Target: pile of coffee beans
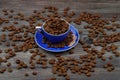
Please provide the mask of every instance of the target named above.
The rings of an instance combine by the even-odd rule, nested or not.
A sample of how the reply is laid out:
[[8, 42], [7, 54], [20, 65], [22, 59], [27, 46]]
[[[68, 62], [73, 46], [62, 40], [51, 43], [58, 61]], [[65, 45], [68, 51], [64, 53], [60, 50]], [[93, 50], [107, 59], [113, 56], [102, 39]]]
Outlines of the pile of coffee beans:
[[59, 35], [65, 33], [67, 30], [68, 32], [69, 26], [69, 24], [65, 21], [61, 19], [57, 18], [53, 18], [48, 20], [47, 20], [43, 26], [44, 30], [49, 33], [55, 35]]
[[[28, 69], [35, 70], [31, 73], [25, 72], [24, 76], [29, 77], [30, 73], [34, 76], [40, 75], [38, 71], [37, 70], [36, 66], [40, 65], [40, 68], [45, 69], [49, 67], [52, 69], [52, 73], [58, 75], [58, 76], [62, 76], [66, 78], [66, 80], [70, 80], [70, 76], [68, 72], [69, 71], [74, 74], [76, 73], [80, 75], [84, 74], [89, 77], [93, 75], [91, 74], [96, 71], [95, 70], [96, 64], [99, 64], [98, 59], [102, 60], [104, 62], [103, 66], [106, 70], [110, 72], [114, 70], [115, 69], [114, 64], [110, 62], [113, 58], [118, 57], [120, 56], [120, 52], [118, 50], [119, 48], [120, 47], [113, 43], [115, 43], [120, 41], [120, 32], [118, 31], [120, 28], [120, 24], [116, 22], [118, 17], [114, 16], [109, 20], [104, 18], [99, 14], [97, 13], [92, 14], [87, 12], [82, 12], [77, 16], [75, 12], [70, 10], [70, 7], [67, 7], [64, 9], [62, 14], [58, 12], [59, 9], [53, 6], [46, 6], [41, 10], [33, 10], [33, 13], [29, 16], [25, 16], [23, 12], [15, 12], [12, 8], [11, 10], [7, 9], [3, 9], [2, 11], [3, 15], [0, 19], [0, 28], [1, 32], [0, 37], [0, 44], [1, 46], [5, 46], [5, 49], [0, 49], [0, 55], [3, 55], [2, 57], [0, 56], [0, 66], [4, 64], [1, 63], [5, 63], [7, 65], [4, 67], [0, 67], [0, 74], [2, 74], [7, 71], [11, 73], [15, 70], [11, 67], [14, 63], [10, 62], [11, 60], [9, 59], [13, 59], [16, 64], [15, 63], [16, 67], [17, 70], [26, 69], [30, 68]], [[68, 30], [69, 26], [64, 20], [61, 20], [61, 18], [65, 19], [67, 22], [72, 23], [72, 22], [76, 24], [77, 25], [81, 25], [82, 23], [80, 22], [85, 22], [88, 24], [84, 26], [84, 30], [88, 31], [88, 39], [86, 40], [81, 36], [81, 38], [79, 42], [86, 54], [82, 55], [79, 56], [79, 58], [71, 57], [65, 57], [58, 54], [55, 55], [55, 58], [50, 59], [49, 57], [42, 52], [40, 50], [34, 40], [34, 35], [36, 30], [35, 27], [38, 26], [42, 26], [42, 24], [46, 21], [47, 21], [45, 25], [44, 26], [45, 31], [49, 33], [54, 35], [58, 35], [64, 33]], [[58, 44], [53, 44], [44, 37], [43, 38], [43, 43], [48, 45], [48, 47], [61, 48], [65, 46], [70, 44], [73, 39], [73, 34], [70, 32], [63, 42], [62, 42]], [[29, 57], [29, 63], [28, 63], [22, 59], [17, 57], [19, 53], [17, 52], [22, 52], [26, 54], [27, 50], [31, 53]], [[111, 52], [114, 54], [107, 57], [105, 56], [106, 52]], [[29, 25], [24, 24], [20, 25], [20, 21], [24, 21], [28, 23]], [[75, 53], [74, 52], [74, 48], [68, 51], [71, 54]], [[85, 32], [79, 29], [79, 33], [82, 35]], [[57, 78], [52, 77], [54, 78], [47, 79], [50, 80], [56, 80]], [[95, 48], [99, 46], [102, 49], [98, 50]], [[112, 33], [107, 33], [107, 31], [111, 32]], [[49, 66], [52, 65], [52, 67]], [[74, 16], [76, 15], [77, 17]]]
[[43, 35], [42, 42], [43, 44], [47, 44], [47, 47], [50, 48], [62, 48], [66, 46], [70, 46], [70, 43], [74, 40], [73, 37], [73, 33], [71, 32], [69, 32], [65, 39], [61, 42], [57, 43], [52, 43], [44, 36]]

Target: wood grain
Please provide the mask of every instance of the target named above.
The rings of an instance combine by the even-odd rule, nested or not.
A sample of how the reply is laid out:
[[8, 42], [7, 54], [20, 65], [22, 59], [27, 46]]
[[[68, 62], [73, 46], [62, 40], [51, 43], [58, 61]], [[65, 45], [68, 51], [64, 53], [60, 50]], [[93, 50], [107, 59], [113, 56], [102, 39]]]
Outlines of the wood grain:
[[[70, 8], [71, 6], [71, 11], [75, 11], [78, 16], [80, 12], [85, 11], [93, 13], [101, 13], [103, 17], [105, 17], [108, 19], [115, 15], [120, 18], [120, 0], [0, 0], [0, 17], [3, 16], [2, 13], [2, 9], [4, 8], [9, 9], [13, 9], [17, 12], [21, 12], [25, 13], [26, 16], [28, 16], [32, 14], [32, 10], [40, 10], [45, 6], [51, 5], [59, 8], [59, 12], [61, 13], [65, 7], [69, 6]], [[0, 80], [46, 80], [47, 78], [56, 77], [57, 79], [58, 80], [66, 80], [62, 77], [59, 77], [51, 73], [51, 64], [50, 66], [49, 64], [47, 69], [42, 69], [41, 66], [38, 65], [36, 69], [38, 71], [38, 75], [36, 76], [34, 76], [30, 73], [35, 70], [27, 69], [17, 70], [16, 67], [16, 65], [14, 61], [17, 58], [21, 59], [27, 63], [28, 63], [29, 58], [31, 54], [28, 52], [25, 53], [19, 52], [16, 57], [9, 60], [9, 62], [13, 62], [12, 63], [13, 72], [11, 73], [5, 72], [4, 74], [0, 74]], [[115, 58], [114, 56], [113, 60], [109, 61], [115, 65], [115, 70], [112, 72], [108, 72], [104, 69], [102, 67], [105, 63], [110, 60], [108, 60], [105, 62], [104, 62], [99, 59], [97, 60], [98, 64], [96, 66], [95, 71], [92, 75], [92, 77], [87, 77], [84, 75], [73, 74], [69, 73], [71, 77], [71, 80], [120, 80], [120, 75], [119, 77], [120, 69], [120, 56], [119, 58]], [[79, 58], [80, 55], [82, 55], [86, 54], [83, 50], [81, 45], [79, 43], [75, 48], [75, 53], [73, 54], [68, 54], [68, 52], [57, 53], [65, 57], [71, 56], [72, 57]], [[73, 24], [77, 29], [81, 29], [83, 30], [83, 34], [80, 36], [83, 38], [87, 38], [87, 35], [88, 33], [86, 29], [83, 29], [83, 26], [87, 24], [83, 23], [82, 25], [77, 25]], [[48, 57], [48, 59], [54, 58], [55, 53], [48, 52], [41, 49], [40, 48], [41, 52], [45, 53]], [[30, 75], [29, 77], [24, 77], [24, 74], [26, 70]], [[120, 42], [114, 43], [119, 46], [118, 52], [119, 50], [120, 52]], [[109, 57], [110, 55], [114, 55], [112, 53], [108, 53], [104, 56]], [[4, 49], [5, 47], [3, 43], [0, 47], [0, 49]], [[20, 21], [18, 22], [21, 24], [28, 24], [28, 23]], [[2, 26], [6, 25], [6, 26], [10, 24], [3, 24], [0, 26], [0, 30]], [[0, 67], [4, 67], [5, 65], [5, 63], [4, 63], [0, 65]], [[5, 53], [1, 53], [3, 54], [0, 54], [1, 57], [4, 56]], [[118, 32], [120, 32], [119, 28], [117, 31]], [[99, 49], [101, 47], [95, 47]], [[10, 22], [12, 23], [12, 19]], [[2, 34], [1, 30], [0, 33], [1, 34]], [[19, 26], [18, 24], [17, 26]], [[119, 24], [119, 21], [118, 22]]]

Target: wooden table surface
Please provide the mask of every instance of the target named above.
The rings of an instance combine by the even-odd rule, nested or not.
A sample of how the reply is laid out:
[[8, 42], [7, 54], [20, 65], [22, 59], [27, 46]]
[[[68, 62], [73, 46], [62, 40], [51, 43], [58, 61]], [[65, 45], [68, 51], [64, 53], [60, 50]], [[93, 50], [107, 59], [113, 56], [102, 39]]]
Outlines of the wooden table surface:
[[[120, 0], [0, 0], [0, 16], [2, 16], [2, 9], [5, 8], [9, 9], [13, 9], [17, 12], [22, 12], [26, 15], [30, 15], [32, 14], [32, 10], [37, 9], [35, 10], [40, 10], [45, 6], [51, 5], [57, 7], [58, 7], [60, 12], [66, 7], [68, 6], [72, 9], [71, 10], [75, 11], [77, 15], [81, 12], [84, 11], [90, 12], [93, 13], [101, 13], [103, 17], [105, 17], [109, 19], [114, 15], [118, 16], [120, 19]], [[57, 79], [58, 80], [65, 80], [65, 78], [61, 77], [58, 76], [51, 73], [51, 66], [49, 65], [47, 69], [42, 69], [41, 66], [37, 66], [37, 67], [35, 70], [27, 69], [18, 70], [14, 67], [16, 67], [16, 64], [14, 64], [14, 59], [17, 58], [21, 59], [27, 63], [31, 54], [28, 52], [24, 53], [22, 52], [18, 52], [16, 57], [13, 58], [8, 61], [12, 63], [13, 72], [11, 73], [5, 72], [4, 74], [0, 74], [0, 80], [45, 80], [52, 77], [56, 77]], [[111, 59], [111, 63], [113, 63], [115, 67], [115, 70], [111, 72], [108, 72], [106, 69], [102, 68], [102, 67], [105, 62], [104, 62], [99, 59], [98, 59], [96, 68], [94, 74], [93, 72], [91, 77], [86, 77], [85, 75], [81, 75], [69, 73], [71, 80], [120, 80], [120, 57], [118, 58], [114, 57], [112, 61]], [[58, 53], [65, 57], [71, 56], [76, 58], [80, 55], [86, 54], [83, 50], [80, 44], [79, 44], [75, 47], [74, 54], [68, 54], [68, 52]], [[78, 25], [72, 24], [78, 29], [84, 30], [83, 31], [82, 35], [81, 33], [81, 38], [87, 38], [87, 30], [83, 29], [83, 25], [85, 25], [84, 23], [80, 25]], [[54, 55], [57, 53], [52, 53], [45, 51], [41, 49], [40, 48], [41, 52], [42, 52], [46, 54], [48, 58], [54, 58]], [[34, 76], [30, 73], [33, 71], [38, 71], [38, 75], [36, 76]], [[31, 74], [30, 75], [29, 77], [25, 77], [24, 74], [25, 70], [26, 71]], [[118, 52], [119, 50], [120, 52], [120, 42], [114, 43], [119, 46]], [[113, 55], [112, 53], [108, 53], [104, 56], [109, 57], [109, 55]], [[6, 46], [2, 45], [1, 44], [0, 49], [4, 49], [5, 47]], [[0, 65], [0, 67], [4, 67], [5, 63], [4, 63]], [[4, 56], [5, 53], [1, 53], [0, 56]], [[26, 24], [28, 23], [22, 22], [19, 23], [22, 24]], [[8, 24], [4, 24], [0, 26], [0, 28], [5, 25], [7, 25]], [[0, 36], [2, 32], [0, 30]], [[119, 31], [120, 33], [120, 30], [118, 30]], [[98, 48], [99, 50], [99, 47]]]

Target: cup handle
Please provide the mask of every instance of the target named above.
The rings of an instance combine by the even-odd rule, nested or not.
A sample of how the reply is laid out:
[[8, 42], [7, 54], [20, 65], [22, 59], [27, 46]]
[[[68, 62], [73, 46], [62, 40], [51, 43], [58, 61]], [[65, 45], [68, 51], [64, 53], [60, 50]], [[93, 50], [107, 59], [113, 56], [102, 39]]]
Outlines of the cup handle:
[[41, 34], [42, 30], [42, 27], [40, 26], [36, 26], [36, 30], [38, 30]]

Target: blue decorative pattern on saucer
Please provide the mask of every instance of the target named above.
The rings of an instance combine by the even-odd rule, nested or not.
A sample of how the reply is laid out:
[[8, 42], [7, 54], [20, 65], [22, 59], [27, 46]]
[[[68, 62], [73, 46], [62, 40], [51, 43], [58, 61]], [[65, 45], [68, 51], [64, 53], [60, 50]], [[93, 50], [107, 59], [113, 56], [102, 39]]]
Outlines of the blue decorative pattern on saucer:
[[43, 44], [42, 42], [42, 38], [44, 36], [38, 31], [37, 30], [34, 36], [35, 40], [35, 42], [36, 42], [38, 46], [47, 51], [54, 52], [61, 52], [66, 51], [76, 46], [80, 38], [80, 36], [78, 30], [72, 25], [70, 25], [70, 29], [71, 31], [76, 37], [75, 43], [71, 46], [65, 46], [62, 48], [49, 48], [48, 49], [47, 44]]

